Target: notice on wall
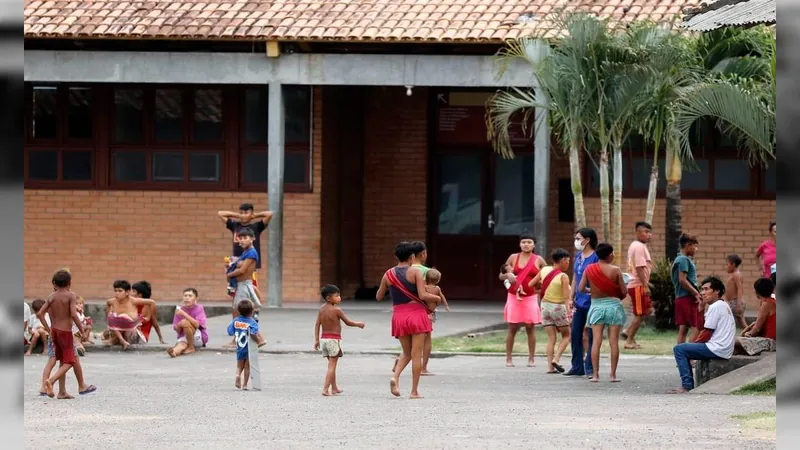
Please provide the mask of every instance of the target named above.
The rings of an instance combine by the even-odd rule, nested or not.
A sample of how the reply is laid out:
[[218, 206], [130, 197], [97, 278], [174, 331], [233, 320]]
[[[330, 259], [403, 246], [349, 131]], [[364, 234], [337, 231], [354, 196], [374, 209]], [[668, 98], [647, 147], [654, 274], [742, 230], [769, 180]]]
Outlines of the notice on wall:
[[[486, 108], [482, 106], [455, 106], [438, 104], [437, 143], [445, 145], [462, 145], [473, 146], [488, 145], [489, 141], [487, 136], [486, 117]], [[521, 116], [518, 121], [513, 121], [509, 131], [512, 145], [523, 146], [532, 144], [532, 128], [527, 128], [527, 138], [523, 132]]]

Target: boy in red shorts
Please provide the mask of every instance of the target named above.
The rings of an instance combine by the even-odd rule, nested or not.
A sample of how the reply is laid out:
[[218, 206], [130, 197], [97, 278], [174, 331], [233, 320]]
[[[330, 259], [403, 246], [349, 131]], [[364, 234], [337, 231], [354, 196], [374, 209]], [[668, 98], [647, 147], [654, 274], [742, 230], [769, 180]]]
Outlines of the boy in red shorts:
[[[71, 281], [71, 274], [64, 270], [59, 270], [54, 275], [52, 280], [55, 290], [48, 299], [46, 303], [37, 314], [40, 320], [45, 321], [45, 314], [48, 314], [51, 322], [50, 329], [50, 338], [53, 345], [55, 358], [60, 364], [59, 368], [53, 376], [44, 381], [45, 392], [48, 397], [52, 398], [56, 395], [53, 390], [53, 383], [58, 380], [61, 388], [65, 379], [66, 373], [78, 363], [75, 352], [72, 329], [73, 322], [78, 328], [82, 326], [77, 310], [76, 301], [76, 295], [70, 291]], [[65, 387], [59, 394], [59, 398], [68, 399], [73, 398], [66, 393]]]
[[650, 292], [651, 257], [647, 245], [651, 239], [652, 233], [652, 226], [646, 222], [637, 222], [635, 226], [636, 240], [631, 243], [628, 250], [628, 257], [627, 270], [630, 275], [630, 280], [628, 284], [628, 294], [631, 298], [633, 315], [631, 323], [624, 334], [626, 338], [625, 349], [638, 349], [642, 346], [636, 343], [635, 338], [644, 316], [649, 315], [652, 311]]
[[681, 249], [672, 266], [671, 275], [675, 296], [675, 323], [679, 328], [676, 343], [681, 344], [685, 342], [690, 329], [693, 330], [688, 340], [692, 341], [696, 333], [698, 325], [699, 308], [702, 303], [702, 298], [697, 287], [697, 274], [695, 264], [692, 259], [696, 253], [699, 242], [695, 236], [685, 233], [680, 236], [679, 243]]

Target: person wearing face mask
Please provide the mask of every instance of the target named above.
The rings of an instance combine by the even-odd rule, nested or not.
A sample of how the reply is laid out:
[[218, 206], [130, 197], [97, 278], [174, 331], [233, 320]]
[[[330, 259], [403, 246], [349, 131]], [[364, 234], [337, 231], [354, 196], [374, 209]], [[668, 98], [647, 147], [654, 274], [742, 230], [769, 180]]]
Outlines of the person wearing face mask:
[[[591, 295], [589, 290], [578, 292], [576, 288], [582, 279], [586, 267], [599, 261], [598, 256], [594, 253], [598, 243], [597, 233], [591, 228], [581, 228], [575, 235], [574, 245], [577, 252], [574, 259], [572, 287], [572, 298], [574, 307], [571, 328], [571, 349], [572, 357], [570, 370], [564, 373], [565, 376], [591, 376], [593, 369], [590, 350], [593, 344], [592, 330], [586, 327], [589, 309], [591, 305]], [[584, 336], [586, 336], [587, 341], [584, 345]]]

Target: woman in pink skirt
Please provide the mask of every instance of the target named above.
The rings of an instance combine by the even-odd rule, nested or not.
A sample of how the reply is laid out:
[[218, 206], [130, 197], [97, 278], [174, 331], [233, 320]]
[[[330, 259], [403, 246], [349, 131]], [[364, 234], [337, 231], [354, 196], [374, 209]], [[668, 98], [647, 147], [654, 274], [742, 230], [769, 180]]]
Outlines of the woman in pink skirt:
[[429, 316], [429, 308], [439, 303], [440, 297], [426, 292], [424, 288], [424, 278], [420, 269], [411, 266], [415, 263], [413, 248], [409, 242], [402, 242], [396, 246], [395, 255], [399, 263], [384, 274], [376, 296], [377, 301], [382, 301], [388, 289], [393, 304], [392, 327], [392, 335], [400, 341], [402, 348], [402, 353], [395, 367], [393, 376], [390, 380], [390, 391], [395, 396], [400, 396], [399, 387], [399, 378], [410, 361], [412, 364], [412, 386], [410, 399], [422, 398], [417, 389], [423, 365], [423, 352], [427, 333], [432, 332], [432, 325]]
[[535, 245], [535, 239], [532, 234], [524, 233], [520, 237], [520, 253], [516, 253], [509, 256], [499, 277], [505, 284], [508, 290], [507, 299], [504, 311], [504, 319], [508, 326], [508, 334], [506, 340], [506, 367], [513, 367], [512, 355], [516, 335], [522, 325], [526, 329], [529, 353], [528, 367], [533, 367], [536, 341], [535, 342], [534, 325], [541, 323], [541, 311], [535, 289], [530, 284], [545, 264], [544, 259], [534, 253]]

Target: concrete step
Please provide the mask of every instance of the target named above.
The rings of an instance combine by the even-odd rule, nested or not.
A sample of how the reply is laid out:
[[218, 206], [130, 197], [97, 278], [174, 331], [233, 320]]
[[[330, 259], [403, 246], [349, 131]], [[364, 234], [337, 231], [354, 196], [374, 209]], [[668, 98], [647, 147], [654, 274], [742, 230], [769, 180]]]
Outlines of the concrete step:
[[747, 385], [768, 380], [776, 377], [777, 365], [777, 352], [771, 352], [760, 358], [760, 360], [750, 363], [712, 379], [704, 383], [690, 392], [696, 394], [730, 394], [742, 388]]

